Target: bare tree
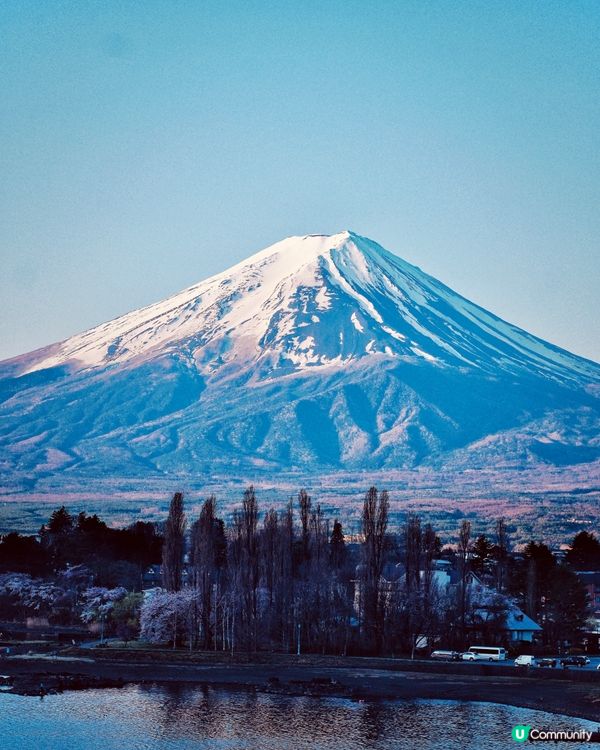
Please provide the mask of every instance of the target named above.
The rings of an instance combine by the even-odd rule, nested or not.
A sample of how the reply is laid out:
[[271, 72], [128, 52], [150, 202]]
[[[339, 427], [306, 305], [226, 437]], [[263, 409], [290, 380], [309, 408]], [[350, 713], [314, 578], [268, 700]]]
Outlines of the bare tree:
[[384, 613], [384, 603], [381, 587], [381, 578], [383, 569], [389, 506], [389, 499], [387, 491], [382, 491], [380, 495], [375, 487], [371, 487], [366, 494], [363, 505], [362, 523], [363, 541], [363, 563], [360, 583], [361, 591], [363, 623], [368, 647], [376, 652], [380, 651], [383, 635]]
[[319, 569], [321, 565], [326, 563], [327, 527], [320, 504], [317, 504], [316, 509], [311, 513], [310, 520], [310, 556], [313, 561], [313, 565]]
[[268, 601], [269, 607], [272, 607], [274, 599], [275, 580], [276, 572], [276, 555], [279, 527], [279, 521], [277, 513], [274, 509], [270, 509], [265, 515], [261, 540], [261, 562], [262, 576], [265, 582], [268, 595]]
[[405, 564], [406, 588], [409, 593], [420, 588], [421, 547], [422, 540], [420, 516], [411, 513], [406, 521], [404, 529], [405, 557]]
[[459, 576], [459, 607], [460, 633], [461, 640], [464, 644], [468, 594], [469, 568], [469, 554], [471, 546], [471, 524], [468, 520], [463, 520], [460, 527], [459, 534], [459, 539], [457, 547], [457, 556]]
[[201, 605], [200, 620], [200, 631], [203, 648], [216, 647], [217, 624], [216, 619], [217, 615], [215, 603], [219, 598], [218, 586], [219, 580], [219, 571], [222, 566], [224, 557], [224, 543], [222, 521], [216, 517], [216, 497], [212, 494], [203, 504], [199, 519], [192, 525], [190, 562], [193, 575], [193, 584], [198, 593], [198, 599]]
[[506, 523], [504, 518], [501, 518], [496, 521], [495, 529], [496, 537], [496, 543], [494, 552], [496, 559], [496, 587], [499, 592], [504, 592], [506, 588], [508, 570], [509, 550], [510, 545]]
[[258, 591], [260, 579], [260, 570], [257, 528], [258, 510], [254, 488], [250, 486], [244, 493], [241, 512], [235, 512], [233, 519], [233, 537], [231, 548], [234, 593], [233, 600], [233, 640], [237, 641], [235, 634], [236, 623], [239, 623], [239, 632], [243, 645], [253, 650], [257, 649]]
[[296, 625], [294, 617], [295, 583], [294, 576], [293, 554], [295, 539], [293, 505], [291, 499], [286, 509], [281, 512], [279, 520], [279, 530], [276, 555], [277, 580], [275, 586], [276, 626], [280, 634], [280, 641], [284, 650], [288, 651], [292, 649]]
[[439, 612], [438, 608], [439, 594], [434, 575], [434, 560], [437, 549], [437, 537], [431, 523], [426, 523], [422, 537], [422, 563], [421, 580], [422, 602], [422, 623], [421, 627], [422, 635], [426, 637], [429, 642], [431, 636], [435, 633]]
[[525, 610], [528, 615], [533, 618], [537, 616], [538, 604], [538, 587], [537, 562], [534, 556], [531, 556], [527, 562], [526, 577]]
[[168, 517], [165, 526], [165, 533], [162, 558], [162, 571], [163, 587], [169, 591], [177, 591], [181, 590], [184, 549], [184, 540], [186, 524], [183, 501], [183, 493], [176, 492], [171, 501]]
[[298, 501], [300, 517], [303, 560], [306, 564], [310, 555], [310, 547], [309, 543], [310, 537], [310, 528], [309, 528], [311, 513], [311, 498], [308, 494], [305, 489], [301, 489], [298, 496]]

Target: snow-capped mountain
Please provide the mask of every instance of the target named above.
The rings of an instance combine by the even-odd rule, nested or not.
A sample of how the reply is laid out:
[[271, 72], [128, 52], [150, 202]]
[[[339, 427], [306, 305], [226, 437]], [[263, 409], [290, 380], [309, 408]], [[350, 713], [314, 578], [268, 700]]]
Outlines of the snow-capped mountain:
[[555, 379], [598, 378], [598, 366], [568, 353], [506, 323], [451, 291], [439, 282], [368, 239], [346, 231], [333, 236], [315, 235], [288, 238], [255, 254], [243, 262], [164, 301], [123, 316], [59, 343], [25, 369], [25, 373], [66, 364], [74, 371], [156, 358], [168, 352], [186, 356], [204, 376], [240, 368], [272, 377], [317, 366], [341, 367], [362, 358], [376, 356], [483, 370], [492, 374], [499, 370], [510, 372], [537, 371]]
[[597, 477], [600, 457], [600, 365], [568, 353], [494, 316], [367, 238], [346, 231], [332, 236], [316, 235], [288, 238], [164, 301], [127, 314], [49, 347], [0, 363], [0, 467], [5, 495], [93, 477], [168, 477], [213, 473], [251, 478], [254, 472], [363, 471], [421, 466], [460, 467], [587, 464]]

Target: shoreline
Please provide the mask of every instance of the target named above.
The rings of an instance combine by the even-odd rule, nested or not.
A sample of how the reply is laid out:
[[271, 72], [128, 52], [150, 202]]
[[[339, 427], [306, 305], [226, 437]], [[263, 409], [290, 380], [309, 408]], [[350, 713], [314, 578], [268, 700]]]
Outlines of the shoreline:
[[197, 685], [230, 690], [249, 690], [274, 694], [348, 698], [355, 700], [456, 700], [472, 702], [487, 702], [545, 711], [600, 722], [600, 681], [592, 681], [540, 678], [518, 674], [509, 676], [492, 674], [450, 673], [399, 664], [392, 669], [363, 665], [289, 664], [287, 659], [279, 663], [201, 663], [147, 663], [106, 658], [94, 659], [91, 654], [83, 658], [77, 656], [67, 657], [14, 656], [0, 660], [0, 672], [21, 684], [31, 686], [31, 694], [36, 694], [37, 680], [51, 688], [56, 683], [62, 690], [107, 687], [137, 683]]

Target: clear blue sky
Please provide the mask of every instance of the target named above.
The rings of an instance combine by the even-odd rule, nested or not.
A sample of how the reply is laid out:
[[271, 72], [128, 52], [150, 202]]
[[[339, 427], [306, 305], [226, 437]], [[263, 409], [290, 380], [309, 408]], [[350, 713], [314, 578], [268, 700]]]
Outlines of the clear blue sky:
[[25, 352], [171, 294], [287, 235], [352, 229], [374, 239], [499, 315], [571, 351], [600, 360], [600, 2], [508, 2], [210, 2], [5, 0], [0, 7], [0, 358]]

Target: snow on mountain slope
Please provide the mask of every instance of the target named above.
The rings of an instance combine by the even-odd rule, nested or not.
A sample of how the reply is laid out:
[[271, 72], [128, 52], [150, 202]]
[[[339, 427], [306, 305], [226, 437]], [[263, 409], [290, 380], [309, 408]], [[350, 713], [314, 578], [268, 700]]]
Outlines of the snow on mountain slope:
[[201, 472], [250, 478], [257, 472], [374, 470], [427, 466], [439, 469], [539, 465], [589, 465], [589, 473], [600, 477], [600, 366], [543, 341], [489, 313], [370, 240], [348, 231], [331, 236], [313, 235], [285, 239], [234, 266], [163, 301], [128, 314], [59, 343], [0, 364], [0, 492], [7, 496], [33, 488], [39, 492], [109, 476], [128, 482], [134, 478], [187, 476]]
[[503, 321], [451, 291], [436, 280], [367, 239], [346, 231], [333, 236], [317, 235], [284, 239], [224, 272], [199, 283], [166, 300], [128, 314], [73, 337], [59, 345], [56, 351], [27, 367], [26, 373], [68, 363], [76, 369], [122, 363], [137, 358], [150, 359], [167, 351], [179, 352], [183, 346], [194, 358], [199, 370], [207, 375], [233, 364], [254, 368], [266, 358], [274, 374], [318, 366], [342, 366], [360, 357], [378, 355], [389, 358], [414, 358], [441, 365], [520, 371], [534, 367], [550, 377], [565, 378], [581, 376], [593, 379], [597, 374], [596, 366], [548, 344]]

